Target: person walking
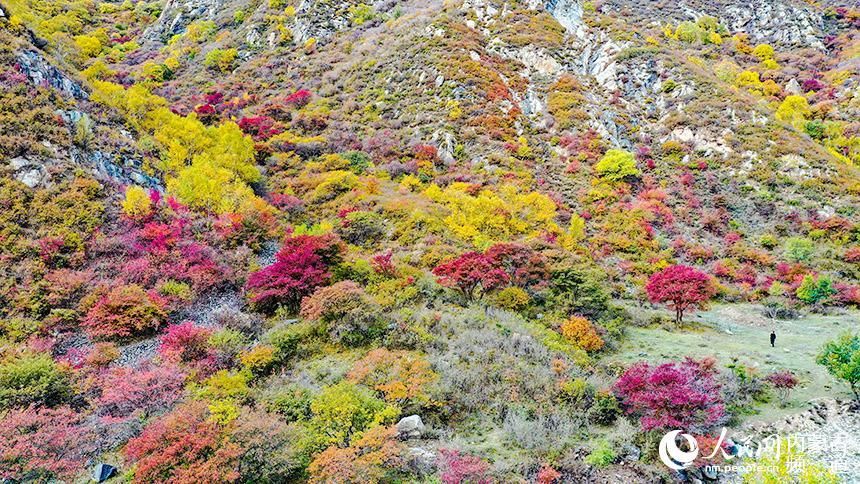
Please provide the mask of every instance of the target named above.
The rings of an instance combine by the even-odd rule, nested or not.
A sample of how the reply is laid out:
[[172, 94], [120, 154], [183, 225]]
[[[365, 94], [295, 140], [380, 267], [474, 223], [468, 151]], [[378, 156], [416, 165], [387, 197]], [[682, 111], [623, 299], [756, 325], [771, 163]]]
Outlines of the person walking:
[[770, 335], [770, 343], [772, 347], [775, 347], [775, 343], [776, 337], [775, 331], [772, 331]]

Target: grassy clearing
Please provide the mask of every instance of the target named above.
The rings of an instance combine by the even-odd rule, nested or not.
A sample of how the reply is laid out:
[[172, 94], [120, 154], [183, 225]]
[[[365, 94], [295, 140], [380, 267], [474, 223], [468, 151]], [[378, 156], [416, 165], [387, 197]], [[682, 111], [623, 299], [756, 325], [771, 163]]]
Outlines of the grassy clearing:
[[[760, 413], [749, 418], [758, 421], [772, 421], [805, 408], [810, 400], [823, 397], [850, 398], [851, 394], [847, 387], [834, 379], [820, 366], [815, 363], [815, 358], [824, 343], [845, 331], [856, 331], [860, 322], [860, 313], [853, 311], [838, 315], [807, 315], [797, 320], [772, 322], [763, 316], [758, 305], [714, 305], [710, 310], [691, 315], [683, 328], [663, 326], [627, 328], [627, 336], [618, 353], [611, 358], [627, 363], [642, 360], [657, 362], [689, 356], [700, 358], [707, 356], [715, 356], [720, 365], [727, 365], [736, 357], [739, 362], [757, 369], [762, 377], [775, 370], [790, 369], [800, 378], [800, 384], [792, 393], [786, 408], [780, 408], [776, 400], [758, 407]], [[772, 329], [777, 330], [776, 348], [770, 348], [769, 335]]]

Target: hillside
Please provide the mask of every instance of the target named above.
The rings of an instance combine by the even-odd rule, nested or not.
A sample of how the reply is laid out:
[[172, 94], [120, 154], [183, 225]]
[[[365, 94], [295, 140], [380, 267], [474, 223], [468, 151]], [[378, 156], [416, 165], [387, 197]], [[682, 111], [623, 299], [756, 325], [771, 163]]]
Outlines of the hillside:
[[[99, 462], [117, 467], [112, 481], [153, 482], [734, 482], [833, 482], [860, 478], [853, 467], [824, 468], [844, 459], [811, 450], [780, 477], [709, 469], [705, 459], [677, 472], [662, 463], [656, 445], [668, 430], [689, 431], [709, 454], [724, 426], [736, 440], [787, 417], [796, 424], [823, 407], [809, 400], [837, 399], [815, 428], [828, 430], [857, 411], [849, 403], [860, 380], [860, 338], [856, 326], [860, 293], [860, 12], [852, 2], [788, 0], [581, 1], [577, 0], [124, 0], [0, 0], [0, 436], [0, 478], [18, 482], [84, 482]], [[841, 340], [838, 353], [824, 346]]]

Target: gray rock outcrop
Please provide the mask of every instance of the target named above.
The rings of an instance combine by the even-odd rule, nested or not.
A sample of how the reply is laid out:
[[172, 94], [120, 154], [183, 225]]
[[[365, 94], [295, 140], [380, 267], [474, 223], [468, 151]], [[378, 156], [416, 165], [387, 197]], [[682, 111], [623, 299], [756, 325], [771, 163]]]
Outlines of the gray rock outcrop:
[[425, 427], [421, 418], [417, 415], [413, 415], [402, 418], [396, 425], [398, 437], [404, 440], [420, 438], [425, 430]]

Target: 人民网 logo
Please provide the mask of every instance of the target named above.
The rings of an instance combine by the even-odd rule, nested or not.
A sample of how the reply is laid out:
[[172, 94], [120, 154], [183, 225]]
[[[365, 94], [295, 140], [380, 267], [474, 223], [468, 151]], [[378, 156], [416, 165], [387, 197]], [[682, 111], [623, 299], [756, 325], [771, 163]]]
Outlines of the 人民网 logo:
[[[690, 434], [683, 433], [679, 430], [673, 430], [664, 435], [659, 444], [659, 456], [661, 460], [665, 465], [674, 470], [682, 470], [690, 466], [698, 456], [699, 450], [697, 440]], [[677, 440], [679, 434], [687, 443], [690, 450], [684, 451], [678, 447]]]

